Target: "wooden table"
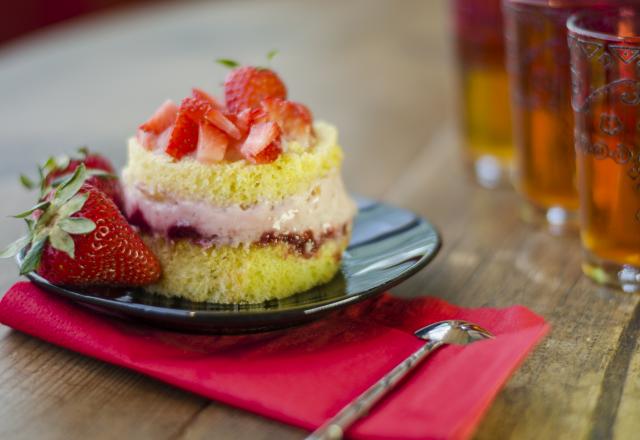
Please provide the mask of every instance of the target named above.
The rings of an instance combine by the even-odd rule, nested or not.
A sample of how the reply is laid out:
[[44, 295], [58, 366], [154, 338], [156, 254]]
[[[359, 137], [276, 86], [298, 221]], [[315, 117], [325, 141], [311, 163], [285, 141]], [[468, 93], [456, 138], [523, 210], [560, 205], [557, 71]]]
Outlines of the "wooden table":
[[[640, 428], [640, 353], [637, 342], [640, 331], [640, 297], [596, 286], [581, 275], [579, 243], [576, 237], [554, 237], [523, 224], [518, 217], [518, 197], [510, 191], [485, 191], [466, 180], [460, 161], [453, 115], [454, 83], [446, 1], [271, 1], [167, 3], [74, 22], [0, 49], [0, 219], [30, 204], [16, 182], [17, 172], [32, 170], [35, 162], [85, 143], [110, 155], [122, 166], [127, 136], [166, 97], [181, 99], [193, 84], [217, 91], [225, 71], [212, 61], [219, 56], [233, 57], [248, 63], [261, 63], [266, 52], [277, 47], [281, 52], [274, 64], [287, 82], [292, 98], [309, 104], [317, 117], [337, 123], [347, 155], [345, 173], [349, 189], [415, 210], [441, 227], [445, 245], [435, 262], [393, 292], [401, 296], [435, 295], [466, 307], [523, 304], [550, 320], [553, 331], [516, 373], [498, 397], [476, 433], [479, 439], [514, 438], [632, 438]], [[151, 438], [155, 439], [244, 438], [298, 439], [305, 432], [183, 392], [141, 375], [69, 352], [0, 326], [0, 439], [65, 438]], [[18, 277], [12, 261], [0, 261], [0, 289], [3, 293]], [[7, 219], [0, 221], [0, 243], [7, 243], [23, 230], [21, 223]]]

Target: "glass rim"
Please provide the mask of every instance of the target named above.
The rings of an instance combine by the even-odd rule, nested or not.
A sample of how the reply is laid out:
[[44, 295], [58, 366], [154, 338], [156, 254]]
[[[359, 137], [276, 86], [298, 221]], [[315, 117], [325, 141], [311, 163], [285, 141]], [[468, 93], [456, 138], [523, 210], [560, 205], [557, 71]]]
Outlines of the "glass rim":
[[601, 40], [615, 42], [627, 42], [640, 43], [640, 31], [636, 35], [628, 36], [622, 36], [612, 33], [590, 29], [588, 23], [583, 22], [590, 19], [596, 20], [608, 17], [612, 17], [619, 18], [623, 17], [624, 11], [633, 11], [638, 18], [640, 24], [640, 6], [633, 5], [619, 6], [613, 6], [604, 10], [592, 11], [594, 10], [585, 10], [573, 14], [568, 18], [566, 26], [569, 33], [578, 36], [586, 37]]

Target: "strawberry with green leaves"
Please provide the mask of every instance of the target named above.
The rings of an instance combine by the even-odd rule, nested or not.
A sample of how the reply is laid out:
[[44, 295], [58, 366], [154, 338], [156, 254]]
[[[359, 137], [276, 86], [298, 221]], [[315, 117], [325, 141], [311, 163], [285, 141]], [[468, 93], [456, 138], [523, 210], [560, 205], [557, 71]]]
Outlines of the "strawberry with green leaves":
[[[225, 104], [229, 112], [236, 113], [246, 109], [259, 108], [262, 100], [269, 98], [287, 99], [287, 90], [285, 84], [275, 72], [268, 67], [242, 66], [236, 61], [228, 59], [218, 59], [217, 62], [222, 65], [232, 69], [227, 76], [224, 83]], [[277, 51], [270, 51], [267, 55], [267, 61], [269, 62], [277, 55]]]
[[269, 69], [250, 66], [236, 67], [229, 73], [224, 83], [225, 99], [226, 105], [228, 110], [235, 113], [247, 108], [255, 108], [259, 107], [262, 100], [268, 98], [275, 98], [286, 99], [287, 93], [285, 85], [275, 72]]
[[13, 256], [22, 250], [26, 250], [20, 269], [21, 274], [36, 272], [54, 284], [83, 287], [96, 285], [119, 286], [143, 286], [157, 281], [161, 273], [159, 262], [122, 215], [112, 200], [100, 190], [87, 182], [88, 174], [84, 164], [79, 164], [73, 173], [48, 193], [42, 201], [32, 208], [16, 216], [26, 220], [29, 233], [0, 252], [0, 257], [5, 258]]
[[110, 161], [103, 156], [89, 151], [86, 147], [78, 148], [78, 156], [72, 157], [67, 156], [55, 157], [50, 157], [43, 165], [38, 168], [39, 180], [38, 185], [32, 181], [25, 175], [21, 175], [20, 179], [23, 185], [28, 189], [32, 189], [38, 186], [42, 197], [49, 192], [51, 188], [55, 187], [63, 180], [68, 177], [83, 163], [86, 168], [88, 173], [87, 182], [101, 190], [110, 198], [114, 201], [119, 208], [123, 208], [123, 198], [121, 186], [117, 178], [115, 170]]

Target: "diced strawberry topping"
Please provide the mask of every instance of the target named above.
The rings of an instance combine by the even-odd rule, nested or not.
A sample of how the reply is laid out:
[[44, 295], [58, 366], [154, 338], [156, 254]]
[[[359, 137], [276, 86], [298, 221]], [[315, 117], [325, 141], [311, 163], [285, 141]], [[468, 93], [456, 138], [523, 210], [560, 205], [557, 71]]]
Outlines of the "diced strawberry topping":
[[215, 98], [206, 92], [201, 89], [197, 88], [192, 88], [192, 95], [194, 98], [208, 102], [211, 106], [222, 110], [224, 106], [219, 103]]
[[212, 108], [211, 103], [206, 99], [196, 96], [191, 96], [184, 99], [181, 103], [178, 113], [177, 119], [172, 131], [165, 152], [176, 159], [180, 159], [186, 155], [196, 150], [198, 142], [199, 123], [207, 112]]
[[247, 134], [251, 126], [252, 125], [257, 122], [266, 122], [265, 118], [266, 114], [261, 108], [254, 108], [252, 109], [248, 108], [243, 110], [232, 116], [237, 127], [239, 129], [243, 136]]
[[154, 133], [149, 132], [139, 129], [136, 135], [138, 141], [144, 148], [148, 150], [152, 150], [156, 147], [156, 143], [157, 135], [153, 134]]
[[166, 151], [166, 149], [168, 145], [171, 138], [171, 136], [173, 132], [173, 126], [171, 126], [168, 128], [155, 138], [155, 149]]
[[160, 106], [147, 122], [146, 122], [139, 127], [140, 130], [157, 135], [161, 133], [175, 122], [177, 116], [178, 108], [176, 104], [171, 100], [167, 100]]
[[269, 97], [274, 97], [286, 99], [287, 94], [285, 85], [275, 72], [269, 69], [247, 66], [237, 68], [231, 71], [227, 77], [224, 84], [226, 105], [229, 111], [236, 113], [246, 108], [254, 108], [259, 107], [262, 100]]
[[140, 127], [138, 138], [141, 144], [148, 149], [162, 149], [173, 158], [180, 159], [186, 155], [196, 152], [195, 157], [204, 162], [209, 163], [224, 160], [232, 161], [244, 158], [254, 163], [268, 163], [274, 161], [282, 152], [282, 141], [295, 141], [305, 147], [311, 145], [313, 139], [312, 116], [308, 108], [301, 104], [286, 100], [286, 87], [276, 73], [269, 69], [249, 66], [235, 68], [227, 77], [224, 86], [226, 108], [204, 90], [193, 88], [191, 95], [182, 101], [179, 108], [169, 101], [165, 102], [152, 118]]
[[240, 130], [235, 126], [233, 122], [226, 117], [221, 111], [216, 108], [212, 108], [205, 114], [204, 118], [219, 129], [223, 131], [228, 135], [234, 139], [238, 140], [242, 137]]
[[199, 122], [200, 119], [209, 111], [212, 106], [207, 100], [199, 98], [200, 97], [191, 96], [184, 99], [181, 103], [179, 111], [179, 114], [186, 114], [194, 120]]
[[[247, 138], [240, 148], [241, 152], [246, 159], [255, 163], [264, 163], [266, 162], [259, 162], [258, 156], [271, 162], [276, 159], [280, 152], [279, 141], [280, 143], [280, 130], [278, 126], [275, 122], [264, 122], [262, 123], [257, 123], [251, 126], [249, 134]], [[278, 150], [278, 154], [268, 153], [266, 158], [263, 158], [259, 155], [273, 143], [275, 143]]]
[[196, 150], [198, 139], [199, 124], [186, 112], [183, 112], [181, 108], [177, 119], [170, 136], [168, 144], [165, 151], [166, 153], [176, 159], [180, 159], [184, 156]]
[[254, 158], [257, 164], [263, 164], [270, 163], [274, 161], [279, 157], [282, 152], [280, 139], [279, 138], [272, 142]]
[[198, 142], [196, 155], [196, 159], [203, 163], [213, 163], [221, 161], [224, 157], [229, 141], [229, 140], [226, 134], [215, 126], [203, 120], [199, 127]]
[[281, 129], [283, 138], [288, 141], [297, 141], [303, 146], [310, 146], [312, 135], [312, 115], [308, 108], [302, 104], [277, 98], [268, 98], [261, 101], [261, 106], [266, 114], [266, 119], [276, 122]]

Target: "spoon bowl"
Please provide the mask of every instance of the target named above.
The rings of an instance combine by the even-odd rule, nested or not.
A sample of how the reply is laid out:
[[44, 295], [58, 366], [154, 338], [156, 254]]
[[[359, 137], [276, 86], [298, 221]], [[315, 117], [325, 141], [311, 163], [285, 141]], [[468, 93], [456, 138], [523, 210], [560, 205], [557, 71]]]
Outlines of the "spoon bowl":
[[448, 320], [434, 323], [419, 329], [413, 333], [419, 338], [434, 343], [447, 344], [464, 345], [481, 340], [493, 338], [493, 335], [487, 330], [475, 324], [466, 321], [458, 320]]

